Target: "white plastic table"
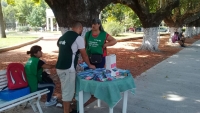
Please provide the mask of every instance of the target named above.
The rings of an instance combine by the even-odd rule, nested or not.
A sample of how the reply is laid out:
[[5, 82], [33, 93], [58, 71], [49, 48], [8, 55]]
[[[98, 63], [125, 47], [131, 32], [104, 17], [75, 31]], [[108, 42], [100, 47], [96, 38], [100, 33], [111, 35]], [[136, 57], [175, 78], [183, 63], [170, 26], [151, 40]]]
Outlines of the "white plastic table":
[[[92, 95], [98, 99], [97, 102], [98, 107], [100, 107], [100, 100], [101, 100], [108, 104], [109, 108], [109, 113], [113, 113], [113, 109], [115, 106], [120, 100], [122, 98], [123, 98], [123, 103], [122, 113], [126, 113], [127, 111], [127, 107], [128, 93], [129, 89], [133, 94], [134, 92], [135, 86], [133, 78], [131, 74], [128, 75], [128, 76], [124, 78], [111, 81], [101, 82], [92, 80], [88, 80], [82, 79], [78, 76], [77, 75], [76, 84], [76, 96], [79, 103], [79, 113], [84, 113], [84, 102], [86, 101], [85, 96]], [[122, 97], [121, 97], [121, 93], [123, 93], [123, 97]], [[112, 95], [112, 98], [108, 97]]]
[[[83, 91], [79, 91], [79, 113], [84, 113], [84, 109], [83, 96]], [[123, 98], [123, 104], [122, 113], [127, 113], [127, 103], [128, 95], [128, 91], [124, 91], [126, 92], [122, 92], [124, 93]], [[100, 100], [99, 98], [97, 101], [98, 108], [99, 107], [101, 107]], [[109, 108], [109, 113], [113, 113], [113, 108]]]

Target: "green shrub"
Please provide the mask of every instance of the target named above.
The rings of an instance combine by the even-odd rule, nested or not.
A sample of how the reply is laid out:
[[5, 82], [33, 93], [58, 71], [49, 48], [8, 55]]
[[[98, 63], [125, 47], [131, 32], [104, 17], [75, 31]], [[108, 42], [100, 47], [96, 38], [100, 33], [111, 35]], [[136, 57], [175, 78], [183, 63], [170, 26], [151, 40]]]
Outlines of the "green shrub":
[[18, 28], [20, 32], [23, 32], [30, 31], [30, 28], [27, 26], [22, 26]]
[[186, 28], [184, 28], [186, 27], [182, 28], [182, 32], [185, 32]]
[[37, 32], [38, 31], [42, 28], [38, 27], [33, 27], [32, 29]]
[[120, 23], [116, 22], [108, 22], [104, 24], [103, 23], [104, 30], [108, 33], [113, 36], [115, 36], [122, 32], [123, 31], [123, 27]]

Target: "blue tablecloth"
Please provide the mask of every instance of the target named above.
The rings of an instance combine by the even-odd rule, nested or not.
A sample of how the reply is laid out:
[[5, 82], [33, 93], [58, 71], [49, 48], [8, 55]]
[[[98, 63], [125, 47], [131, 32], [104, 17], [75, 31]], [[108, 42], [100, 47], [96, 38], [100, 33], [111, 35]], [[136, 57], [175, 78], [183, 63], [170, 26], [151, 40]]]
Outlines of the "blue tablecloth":
[[78, 95], [79, 91], [83, 91], [84, 93], [84, 102], [86, 102], [90, 97], [92, 95], [97, 98], [107, 103], [110, 108], [112, 108], [118, 103], [121, 98], [121, 93], [119, 92], [123, 92], [128, 90], [132, 92], [134, 95], [135, 91], [135, 85], [134, 80], [131, 74], [129, 73], [127, 77], [118, 79], [112, 81], [98, 82], [100, 81], [88, 80], [82, 79], [78, 76], [77, 75], [76, 82], [76, 98], [78, 101]]

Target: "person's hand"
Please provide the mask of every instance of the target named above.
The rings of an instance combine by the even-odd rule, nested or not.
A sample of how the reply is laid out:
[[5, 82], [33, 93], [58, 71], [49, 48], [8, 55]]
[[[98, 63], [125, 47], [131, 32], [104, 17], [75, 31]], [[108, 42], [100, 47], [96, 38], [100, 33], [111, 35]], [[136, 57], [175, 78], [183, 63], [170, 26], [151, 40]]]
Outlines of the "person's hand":
[[97, 68], [93, 65], [89, 65], [89, 68], [91, 69], [95, 69]]
[[106, 42], [103, 46], [103, 48], [106, 48], [107, 46]]

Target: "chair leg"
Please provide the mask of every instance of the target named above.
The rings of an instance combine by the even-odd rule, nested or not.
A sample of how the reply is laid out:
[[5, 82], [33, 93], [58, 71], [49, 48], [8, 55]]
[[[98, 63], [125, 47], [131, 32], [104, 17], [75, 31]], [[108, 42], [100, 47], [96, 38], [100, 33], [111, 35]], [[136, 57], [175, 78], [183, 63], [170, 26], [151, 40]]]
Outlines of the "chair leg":
[[30, 101], [29, 102], [34, 112], [37, 112], [37, 110], [34, 104], [36, 103], [32, 100]]
[[40, 102], [39, 104], [41, 97], [41, 95], [40, 95], [37, 100], [36, 103], [37, 107], [39, 111], [39, 113], [43, 113], [42, 108], [41, 110]]
[[30, 101], [26, 102], [25, 107], [24, 105], [23, 109], [27, 108], [29, 102]]

